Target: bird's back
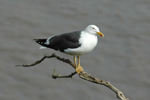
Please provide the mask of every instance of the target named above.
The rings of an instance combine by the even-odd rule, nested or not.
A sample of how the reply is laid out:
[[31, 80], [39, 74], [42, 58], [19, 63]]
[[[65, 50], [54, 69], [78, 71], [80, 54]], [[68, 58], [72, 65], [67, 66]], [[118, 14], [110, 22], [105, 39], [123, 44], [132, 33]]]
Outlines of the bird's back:
[[63, 34], [50, 37], [47, 39], [34, 39], [37, 43], [45, 47], [49, 48], [63, 52], [64, 52], [65, 49], [70, 48], [76, 48], [80, 46], [81, 45], [78, 40], [80, 37], [80, 31], [74, 31], [76, 32], [69, 33], [65, 33]]

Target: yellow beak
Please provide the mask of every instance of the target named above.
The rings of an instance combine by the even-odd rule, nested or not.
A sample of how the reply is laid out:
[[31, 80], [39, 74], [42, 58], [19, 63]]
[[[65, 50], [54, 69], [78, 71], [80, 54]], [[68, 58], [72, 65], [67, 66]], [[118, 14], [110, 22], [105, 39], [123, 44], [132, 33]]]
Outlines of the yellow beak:
[[101, 32], [95, 32], [102, 37], [104, 37], [103, 33]]

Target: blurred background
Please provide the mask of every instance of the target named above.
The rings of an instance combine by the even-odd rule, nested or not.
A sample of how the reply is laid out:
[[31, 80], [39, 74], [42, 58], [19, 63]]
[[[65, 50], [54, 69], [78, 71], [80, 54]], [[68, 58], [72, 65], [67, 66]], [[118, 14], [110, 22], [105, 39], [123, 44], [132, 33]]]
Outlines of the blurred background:
[[141, 100], [149, 99], [150, 89], [150, 13], [150, 0], [79, 0], [81, 1], [73, 0], [1, 0], [0, 3], [0, 100], [76, 100], [116, 100], [116, 94], [106, 87], [101, 85], [94, 84], [81, 79], [76, 75], [71, 79], [58, 79], [54, 80], [51, 76], [55, 67], [56, 71], [56, 74], [66, 75], [75, 71], [72, 67], [55, 59], [48, 59], [40, 64], [33, 67], [23, 68], [25, 67], [15, 67], [15, 65], [22, 64], [30, 64], [39, 59], [45, 54], [48, 55], [55, 53], [60, 56], [67, 58], [73, 61], [73, 57], [50, 49], [39, 50], [39, 45], [34, 42], [33, 39], [38, 38], [46, 38], [50, 36], [78, 30], [82, 31], [90, 24], [94, 24], [98, 26], [105, 36], [104, 38], [98, 37], [99, 41], [96, 48], [89, 54], [81, 56], [81, 64], [86, 72], [93, 76], [103, 80], [108, 81], [124, 93], [125, 96], [132, 100]]

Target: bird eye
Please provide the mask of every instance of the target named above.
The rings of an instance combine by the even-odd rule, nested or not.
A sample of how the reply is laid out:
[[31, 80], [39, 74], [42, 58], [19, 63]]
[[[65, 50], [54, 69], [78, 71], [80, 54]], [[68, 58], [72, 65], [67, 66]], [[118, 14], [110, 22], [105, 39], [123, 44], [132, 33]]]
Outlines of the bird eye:
[[92, 29], [95, 29], [93, 26]]

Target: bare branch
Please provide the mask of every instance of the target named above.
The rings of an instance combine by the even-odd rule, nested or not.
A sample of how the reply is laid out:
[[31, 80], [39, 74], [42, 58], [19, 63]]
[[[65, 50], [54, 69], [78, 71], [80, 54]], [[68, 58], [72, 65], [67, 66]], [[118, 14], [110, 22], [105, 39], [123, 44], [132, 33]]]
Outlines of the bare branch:
[[107, 81], [104, 81], [100, 79], [94, 77], [90, 75], [85, 72], [80, 72], [79, 77], [85, 80], [98, 84], [103, 85], [109, 88], [116, 93], [117, 97], [118, 98], [122, 100], [129, 100], [129, 99], [125, 97], [123, 93], [118, 89], [112, 85]]
[[54, 53], [50, 56], [43, 55], [45, 56], [43, 57], [39, 60], [35, 61], [34, 63], [30, 64], [26, 65], [28, 64], [18, 65], [15, 66], [17, 67], [19, 66], [24, 67], [31, 67], [41, 63], [43, 61], [47, 58], [55, 58], [59, 60], [69, 64], [74, 68], [75, 68], [75, 65], [68, 59], [62, 58], [58, 56]]
[[60, 75], [61, 74], [55, 75], [55, 68], [52, 76], [53, 79], [60, 78], [72, 78], [72, 76], [74, 76], [77, 72], [76, 71], [68, 75], [64, 76]]
[[[78, 74], [79, 76], [79, 77], [83, 79], [91, 82], [94, 83], [106, 86], [107, 87], [116, 93], [117, 97], [118, 98], [122, 100], [128, 100], [130, 99], [126, 98], [122, 92], [107, 81], [104, 81], [100, 79], [94, 77], [88, 74], [84, 71], [82, 73], [82, 71]], [[43, 61], [45, 60], [43, 59], [50, 58], [55, 58], [66, 63], [70, 65], [75, 69], [76, 68], [74, 63], [73, 63], [68, 59], [62, 58], [58, 56], [54, 53], [50, 56], [46, 56], [46, 55], [42, 58], [39, 60], [31, 64], [27, 65], [15, 65], [18, 66], [27, 67], [31, 67], [36, 65], [42, 62]], [[59, 78], [73, 78], [71, 77], [77, 73], [76, 71], [72, 73], [69, 75], [64, 76], [57, 74], [59, 75], [55, 75], [55, 68], [52, 76], [54, 79]]]

